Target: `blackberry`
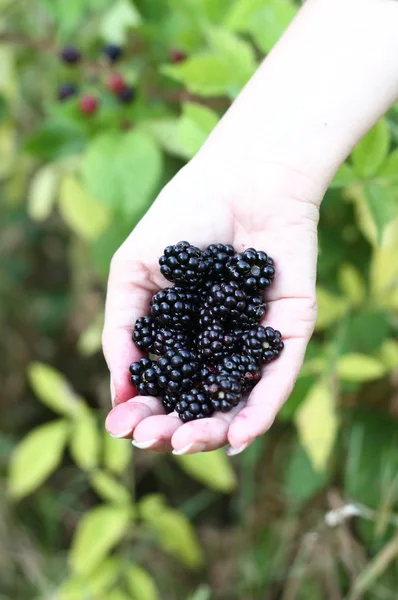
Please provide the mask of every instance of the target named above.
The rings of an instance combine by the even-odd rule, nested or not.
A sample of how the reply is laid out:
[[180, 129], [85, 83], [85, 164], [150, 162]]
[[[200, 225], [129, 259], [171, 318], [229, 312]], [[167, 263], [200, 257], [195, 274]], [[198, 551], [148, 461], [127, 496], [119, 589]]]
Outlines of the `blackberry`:
[[106, 81], [106, 86], [109, 91], [115, 94], [118, 94], [124, 90], [126, 86], [126, 83], [124, 77], [119, 73], [110, 73]]
[[175, 411], [176, 405], [179, 401], [180, 399], [180, 395], [167, 392], [166, 392], [162, 398], [162, 402], [163, 406], [164, 407], [167, 414], [169, 414]]
[[173, 349], [188, 349], [190, 346], [190, 340], [188, 335], [184, 332], [180, 332], [167, 329], [161, 328], [157, 330], [151, 350], [156, 354], [160, 356], [164, 355], [168, 350]]
[[241, 318], [243, 325], [257, 325], [264, 315], [268, 307], [267, 304], [260, 295], [254, 295], [256, 296], [249, 297], [247, 303], [247, 307], [246, 312]]
[[116, 44], [108, 43], [110, 44], [106, 44], [103, 48], [103, 52], [112, 63], [116, 62], [122, 57], [123, 51], [122, 47]]
[[78, 91], [78, 90], [77, 86], [73, 83], [62, 83], [58, 88], [57, 92], [57, 96], [58, 100], [63, 101], [68, 99], [76, 95]]
[[240, 402], [242, 390], [242, 384], [240, 379], [240, 375], [233, 375], [229, 372], [220, 368], [216, 373], [210, 375], [205, 381], [203, 385], [203, 389], [209, 396], [211, 401], [211, 405], [214, 411], [228, 412]]
[[175, 394], [191, 388], [199, 380], [200, 374], [200, 365], [196, 356], [191, 351], [184, 349], [171, 349], [166, 352], [164, 356], [161, 357], [157, 363], [160, 371], [159, 380], [159, 386], [163, 389]]
[[183, 50], [179, 49], [171, 49], [169, 52], [169, 57], [171, 62], [174, 63], [178, 63], [182, 62], [186, 59], [187, 55], [186, 54]]
[[185, 241], [181, 241], [175, 245], [166, 247], [163, 255], [159, 258], [160, 270], [166, 279], [184, 287], [191, 286], [199, 286], [208, 270], [208, 265], [201, 250]]
[[186, 422], [211, 416], [214, 411], [209, 396], [202, 390], [195, 388], [187, 392], [182, 393], [179, 402], [176, 404], [175, 409], [182, 421]]
[[196, 295], [180, 287], [175, 286], [161, 290], [152, 297], [151, 304], [151, 313], [160, 327], [179, 330], [190, 328], [196, 312], [198, 299]]
[[258, 382], [261, 377], [261, 374], [259, 366], [256, 360], [247, 354], [235, 354], [223, 359], [216, 369], [220, 372], [229, 373], [232, 378], [238, 378], [242, 386], [242, 390], [247, 390], [252, 388]]
[[216, 363], [224, 357], [232, 353], [235, 348], [236, 343], [239, 336], [236, 332], [230, 333], [226, 332], [224, 328], [219, 325], [213, 325], [208, 327], [197, 336], [196, 343], [199, 356], [203, 361], [210, 363]]
[[264, 252], [256, 250], [252, 248], [248, 248], [243, 252], [239, 253], [232, 257], [228, 264], [228, 270], [230, 277], [244, 287], [246, 290], [255, 291], [264, 289], [269, 286], [274, 277], [275, 273], [273, 259]]
[[230, 260], [234, 255], [235, 251], [232, 245], [225, 245], [220, 243], [218, 244], [212, 244], [207, 247], [203, 254], [209, 265], [209, 275], [211, 280], [220, 282], [226, 278], [228, 274], [227, 265]]
[[79, 49], [72, 45], [67, 45], [62, 49], [60, 53], [60, 57], [65, 63], [73, 65], [78, 63], [81, 59], [81, 53]]
[[260, 364], [267, 363], [277, 358], [285, 346], [281, 340], [281, 333], [271, 327], [266, 327], [258, 326], [245, 332], [242, 337], [243, 349], [246, 354], [252, 357]]
[[94, 114], [98, 110], [99, 106], [99, 101], [97, 97], [91, 94], [87, 94], [81, 98], [79, 102], [79, 106], [80, 110], [83, 114], [90, 115]]
[[133, 336], [134, 341], [137, 347], [143, 350], [147, 349], [147, 350], [151, 349], [151, 348], [154, 343], [157, 330], [155, 321], [153, 317], [148, 316], [144, 316], [137, 319], [134, 327]]
[[129, 370], [131, 374], [130, 381], [136, 388], [139, 394], [145, 396], [159, 396], [160, 394], [159, 380], [160, 376], [160, 371], [157, 365], [157, 363], [147, 358], [142, 358], [140, 361], [132, 363]]
[[132, 86], [126, 85], [125, 87], [117, 92], [117, 96], [120, 102], [127, 104], [131, 102], [135, 99], [136, 93], [135, 88]]
[[237, 324], [247, 321], [247, 317], [245, 315], [247, 307], [247, 298], [246, 294], [239, 286], [236, 282], [226, 282], [215, 284], [211, 287], [206, 299], [204, 306], [204, 317], [207, 311], [207, 317], [224, 323]]

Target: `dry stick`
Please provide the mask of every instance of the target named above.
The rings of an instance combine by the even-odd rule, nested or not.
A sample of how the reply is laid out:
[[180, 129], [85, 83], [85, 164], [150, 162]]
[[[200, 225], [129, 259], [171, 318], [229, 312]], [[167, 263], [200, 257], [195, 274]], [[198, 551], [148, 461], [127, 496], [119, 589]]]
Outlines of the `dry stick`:
[[348, 600], [358, 600], [359, 596], [367, 591], [377, 579], [381, 576], [398, 554], [398, 531], [389, 543], [384, 546], [384, 547], [360, 574], [357, 578], [352, 588], [348, 597]]
[[318, 540], [318, 533], [307, 533], [304, 537], [293, 564], [285, 586], [281, 600], [296, 600], [300, 591], [300, 586], [308, 571], [308, 560]]

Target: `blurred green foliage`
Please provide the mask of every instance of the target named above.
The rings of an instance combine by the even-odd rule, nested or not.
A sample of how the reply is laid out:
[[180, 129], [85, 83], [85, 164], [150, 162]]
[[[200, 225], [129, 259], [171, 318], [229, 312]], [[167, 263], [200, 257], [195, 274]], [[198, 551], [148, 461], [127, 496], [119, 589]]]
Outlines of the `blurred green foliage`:
[[[334, 179], [322, 206], [318, 276], [319, 319], [300, 378], [272, 431], [231, 462], [222, 451], [189, 457], [158, 457], [140, 452], [133, 461], [131, 444], [104, 434], [103, 421], [109, 403], [107, 372], [99, 352], [106, 278], [112, 254], [148, 208], [160, 189], [195, 153], [299, 8], [292, 0], [171, 0], [165, 4], [146, 0], [1, 0], [0, 61], [0, 160], [1, 212], [0, 339], [2, 387], [0, 450], [1, 485], [5, 492], [0, 503], [0, 599], [56, 598], [60, 600], [253, 599], [396, 598], [397, 574], [398, 428], [398, 110], [394, 106], [357, 147]], [[122, 44], [125, 56], [116, 69], [138, 90], [134, 104], [121, 105], [103, 84], [112, 68], [100, 52], [103, 42]], [[89, 117], [80, 114], [79, 97], [57, 102], [56, 87], [66, 80], [99, 97], [101, 109]], [[64, 43], [79, 45], [84, 56], [80, 65], [68, 68], [57, 56]], [[175, 65], [168, 58], [172, 48], [185, 52], [187, 59]], [[348, 503], [355, 503], [355, 527], [344, 520]], [[332, 516], [340, 525], [331, 528]]]

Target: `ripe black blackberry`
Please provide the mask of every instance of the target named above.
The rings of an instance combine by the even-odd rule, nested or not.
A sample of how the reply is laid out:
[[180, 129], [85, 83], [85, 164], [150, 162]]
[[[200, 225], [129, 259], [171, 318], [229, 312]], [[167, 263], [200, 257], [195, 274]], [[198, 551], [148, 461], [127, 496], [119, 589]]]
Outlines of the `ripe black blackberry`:
[[259, 366], [256, 360], [247, 354], [235, 354], [223, 359], [216, 369], [220, 372], [224, 372], [229, 373], [232, 378], [239, 378], [243, 391], [250, 389], [258, 382], [261, 377], [261, 374]]
[[234, 255], [235, 251], [232, 245], [226, 245], [219, 243], [209, 245], [203, 253], [203, 255], [209, 265], [209, 280], [215, 281], [219, 282], [225, 280], [228, 274], [227, 265], [230, 260]]
[[122, 56], [123, 52], [123, 48], [119, 45], [111, 43], [107, 43], [103, 48], [103, 52], [107, 57], [111, 63], [114, 63], [118, 61]]
[[232, 257], [228, 264], [228, 272], [231, 278], [236, 281], [246, 289], [250, 291], [256, 291], [264, 289], [269, 286], [274, 277], [275, 273], [273, 259], [264, 252], [256, 250], [252, 248], [248, 248], [243, 252], [239, 253]]
[[277, 358], [285, 346], [281, 340], [281, 332], [270, 327], [257, 326], [250, 329], [242, 335], [242, 339], [243, 351], [248, 355], [252, 357], [260, 364], [267, 363]]
[[57, 92], [57, 97], [59, 101], [64, 101], [76, 95], [78, 91], [78, 87], [73, 83], [64, 83], [59, 85]]
[[160, 270], [166, 279], [184, 287], [191, 287], [199, 286], [208, 271], [208, 264], [205, 259], [201, 250], [185, 241], [181, 241], [175, 245], [166, 247], [163, 254], [159, 260]]
[[212, 364], [217, 362], [234, 351], [237, 341], [239, 338], [239, 331], [227, 332], [221, 325], [213, 325], [208, 327], [200, 333], [198, 335], [196, 339], [197, 350], [200, 358], [206, 363]]
[[79, 63], [81, 59], [81, 54], [80, 50], [76, 47], [72, 45], [67, 45], [61, 50], [60, 54], [60, 58], [66, 63], [72, 65]]
[[117, 96], [120, 102], [127, 104], [131, 102], [135, 99], [136, 95], [136, 91], [134, 87], [127, 84], [124, 88], [117, 93]]
[[174, 412], [176, 408], [176, 404], [178, 403], [180, 399], [180, 395], [178, 394], [174, 394], [169, 392], [165, 392], [165, 393], [161, 400], [167, 414]]
[[160, 370], [159, 381], [159, 386], [169, 392], [175, 394], [189, 389], [193, 387], [200, 377], [200, 364], [196, 355], [191, 351], [183, 349], [170, 349], [159, 360], [157, 364]]
[[175, 409], [182, 421], [186, 422], [211, 416], [214, 411], [209, 396], [202, 390], [195, 388], [186, 392], [182, 393], [179, 402], [176, 404]]
[[171, 349], [189, 349], [191, 342], [190, 338], [186, 332], [177, 331], [164, 328], [159, 328], [156, 332], [153, 344], [149, 350], [153, 351], [156, 355], [161, 356]]
[[214, 411], [228, 412], [240, 402], [242, 391], [242, 384], [240, 379], [240, 375], [234, 375], [227, 371], [219, 367], [216, 372], [208, 376], [208, 377], [203, 383], [203, 390], [207, 393], [210, 398], [212, 407]]
[[151, 313], [159, 327], [163, 327], [171, 329], [182, 330], [191, 328], [195, 314], [197, 311], [197, 305], [198, 299], [196, 295], [189, 291], [177, 286], [173, 286], [164, 289], [155, 294], [151, 301]]
[[247, 304], [247, 308], [245, 314], [241, 316], [242, 326], [250, 326], [257, 325], [264, 315], [268, 307], [261, 295], [257, 295], [248, 297]]
[[134, 341], [137, 347], [143, 350], [150, 350], [154, 343], [156, 336], [157, 330], [156, 323], [154, 318], [149, 316], [145, 316], [137, 319], [134, 327], [133, 336]]
[[239, 286], [236, 282], [223, 282], [218, 284], [214, 284], [210, 289], [203, 306], [205, 315], [207, 309], [207, 317], [223, 323], [235, 324], [239, 324], [246, 320], [247, 299], [247, 295]]
[[139, 394], [145, 396], [159, 396], [161, 391], [159, 385], [160, 372], [157, 363], [147, 358], [142, 358], [140, 361], [132, 363], [129, 370], [131, 374], [130, 381], [136, 388]]

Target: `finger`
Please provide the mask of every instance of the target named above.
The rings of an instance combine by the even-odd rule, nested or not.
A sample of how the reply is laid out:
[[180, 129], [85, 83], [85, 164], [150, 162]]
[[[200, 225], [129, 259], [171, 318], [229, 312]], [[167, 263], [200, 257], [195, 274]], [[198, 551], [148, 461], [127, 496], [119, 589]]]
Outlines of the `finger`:
[[214, 450], [223, 446], [228, 442], [227, 436], [230, 423], [241, 408], [243, 404], [241, 404], [228, 413], [217, 413], [211, 417], [189, 422], [178, 428], [171, 439], [171, 443], [174, 449], [172, 454], [182, 455]]
[[172, 451], [171, 439], [175, 432], [182, 426], [182, 422], [176, 413], [166, 415], [150, 416], [142, 420], [137, 426], [134, 432], [134, 436], [133, 445], [141, 449], [149, 449], [164, 452]]
[[102, 340], [104, 355], [111, 374], [112, 401], [114, 405], [125, 402], [137, 393], [134, 387], [130, 382], [128, 368], [131, 363], [140, 359], [142, 355], [132, 341], [132, 333], [135, 321], [139, 317], [147, 314], [151, 296], [157, 288], [153, 282], [147, 269], [143, 264], [125, 257], [122, 250], [113, 257], [109, 278], [105, 314], [105, 321]]
[[304, 358], [307, 341], [301, 338], [291, 338], [285, 341], [285, 349], [277, 360], [264, 367], [261, 381], [254, 387], [246, 405], [233, 420], [228, 431], [228, 440], [233, 450], [229, 454], [236, 454], [243, 450], [257, 437], [263, 434], [271, 427], [278, 412], [291, 393]]
[[162, 414], [164, 410], [160, 401], [154, 397], [144, 397], [138, 396], [118, 405], [110, 411], [106, 418], [105, 425], [106, 430], [114, 437], [119, 438], [127, 438], [132, 437], [137, 426], [142, 420], [152, 416]]

